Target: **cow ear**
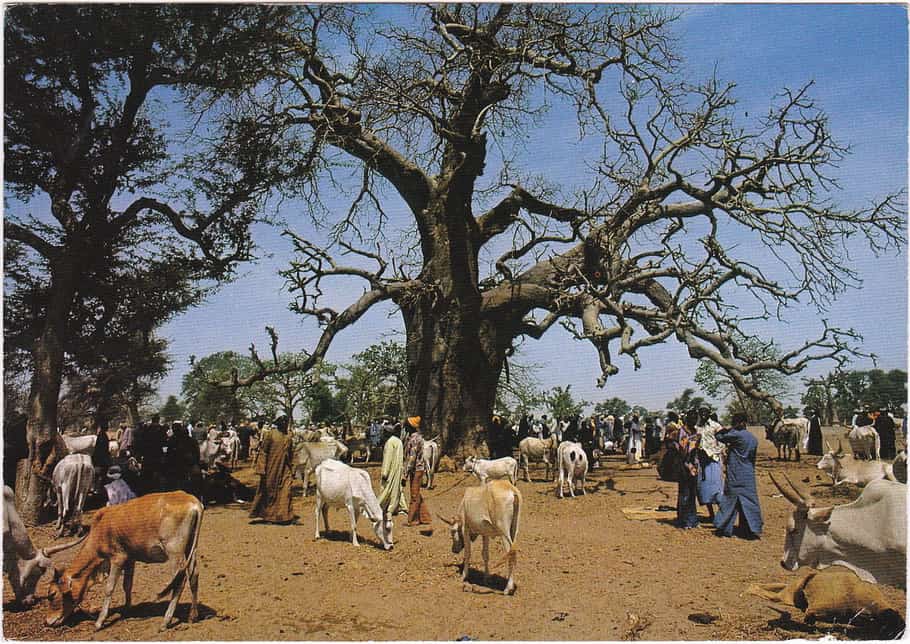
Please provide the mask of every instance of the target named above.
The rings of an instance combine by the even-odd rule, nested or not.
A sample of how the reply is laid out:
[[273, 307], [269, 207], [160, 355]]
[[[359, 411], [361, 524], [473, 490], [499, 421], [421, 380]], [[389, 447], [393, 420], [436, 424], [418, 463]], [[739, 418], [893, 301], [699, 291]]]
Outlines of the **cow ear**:
[[833, 510], [833, 506], [822, 508], [811, 508], [808, 510], [807, 517], [809, 521], [818, 522], [826, 522], [830, 521], [831, 515]]

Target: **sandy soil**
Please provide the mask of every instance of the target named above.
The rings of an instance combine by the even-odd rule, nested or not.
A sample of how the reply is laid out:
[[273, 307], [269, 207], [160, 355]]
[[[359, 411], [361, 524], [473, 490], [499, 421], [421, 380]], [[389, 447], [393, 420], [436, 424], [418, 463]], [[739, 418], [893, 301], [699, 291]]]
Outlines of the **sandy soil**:
[[[122, 591], [118, 587], [106, 628], [95, 634], [91, 614], [100, 605], [101, 584], [92, 589], [86, 608], [61, 628], [45, 628], [46, 601], [28, 611], [16, 612], [4, 603], [3, 635], [8, 638], [42, 640], [454, 640], [464, 636], [486, 640], [621, 640], [633, 635], [645, 640], [775, 639], [816, 638], [828, 633], [838, 638], [868, 637], [868, 633], [832, 624], [804, 625], [799, 610], [778, 606], [745, 592], [750, 583], [784, 580], [795, 574], [784, 571], [779, 564], [790, 503], [776, 494], [767, 472], [784, 470], [807, 483], [818, 498], [846, 502], [858, 495], [856, 488], [833, 496], [828, 480], [815, 468], [816, 458], [804, 458], [800, 464], [773, 461], [773, 446], [760, 438], [759, 481], [766, 532], [760, 541], [717, 538], [707, 523], [698, 530], [681, 531], [672, 527], [673, 512], [660, 520], [632, 521], [622, 515], [623, 507], [675, 505], [676, 485], [657, 481], [655, 469], [620, 471], [621, 457], [611, 457], [588, 478], [587, 496], [558, 500], [541, 467], [532, 483], [519, 483], [524, 500], [518, 545], [517, 594], [503, 597], [504, 579], [494, 574], [484, 586], [479, 548], [475, 548], [470, 587], [463, 589], [457, 567], [462, 557], [451, 554], [449, 533], [440, 521], [433, 536], [423, 536], [396, 517], [394, 551], [382, 551], [365, 520], [359, 521], [360, 548], [350, 545], [346, 512], [330, 511], [331, 534], [314, 542], [313, 496], [296, 495], [297, 526], [251, 525], [244, 505], [207, 508], [201, 540], [200, 622], [187, 625], [188, 590], [176, 612], [181, 623], [159, 634], [165, 602], [154, 599], [171, 574], [168, 567], [137, 565], [133, 610], [121, 615]], [[470, 479], [454, 487], [463, 474], [440, 473], [428, 499], [432, 511], [452, 515]], [[906, 594], [898, 589], [882, 587], [905, 615]], [[43, 526], [32, 533], [38, 547], [51, 543], [51, 530]], [[703, 626], [687, 618], [694, 613], [708, 613], [717, 619]], [[630, 634], [630, 613], [647, 626]], [[240, 470], [237, 477], [252, 484], [252, 472]], [[378, 467], [373, 463], [367, 468], [378, 486]], [[491, 559], [498, 560], [501, 551], [498, 543], [491, 548]], [[4, 601], [12, 597], [8, 582], [4, 581]], [[45, 595], [47, 576], [39, 585], [39, 594]], [[60, 555], [61, 564], [72, 558], [72, 552]]]

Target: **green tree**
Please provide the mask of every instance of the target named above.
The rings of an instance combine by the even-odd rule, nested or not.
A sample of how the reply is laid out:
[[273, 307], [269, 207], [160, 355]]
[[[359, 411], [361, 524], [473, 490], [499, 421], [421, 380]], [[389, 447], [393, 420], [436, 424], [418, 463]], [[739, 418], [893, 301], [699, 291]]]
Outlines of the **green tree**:
[[342, 423], [348, 418], [346, 412], [346, 402], [343, 394], [335, 395], [330, 386], [325, 380], [319, 379], [309, 388], [306, 398], [306, 406], [309, 411], [310, 422], [317, 424], [325, 423], [330, 424]]
[[[284, 162], [277, 141], [252, 136], [239, 124], [222, 127], [215, 117], [203, 119], [202, 111], [221, 104], [219, 98], [258, 84], [284, 50], [274, 31], [292, 13], [289, 7], [243, 6], [22, 4], [5, 12], [4, 83], [6, 210], [3, 224], [8, 245], [17, 246], [32, 269], [28, 278], [18, 282], [34, 313], [28, 320], [32, 361], [27, 430], [30, 454], [35, 466], [57, 431], [57, 410], [74, 321], [84, 309], [104, 332], [110, 291], [132, 274], [190, 274], [192, 279], [215, 282], [231, 277], [237, 263], [251, 258], [250, 226], [268, 195], [266, 188], [282, 182]], [[20, 467], [20, 513], [27, 525], [37, 522], [47, 485], [43, 478], [31, 475], [36, 467]], [[191, 144], [179, 145], [187, 133], [167, 124], [181, 114], [205, 136], [193, 136]]]
[[241, 377], [251, 374], [256, 370], [255, 362], [250, 358], [231, 351], [225, 351], [211, 354], [200, 359], [191, 358], [191, 369], [184, 377], [182, 383], [182, 395], [189, 417], [198, 422], [215, 422], [221, 420], [237, 422], [244, 416], [256, 417], [260, 416], [275, 417], [280, 407], [261, 393], [265, 385], [260, 382], [252, 387], [235, 390], [218, 386], [217, 382], [231, 377], [235, 372]]
[[632, 408], [625, 400], [615, 397], [599, 402], [595, 405], [594, 412], [600, 415], [613, 415], [615, 416], [624, 415], [630, 412]]
[[696, 391], [692, 388], [685, 388], [680, 396], [670, 401], [666, 405], [666, 409], [676, 411], [681, 417], [688, 411], [694, 409], [699, 409], [703, 407], [707, 407], [713, 410], [713, 406], [708, 403], [703, 397], [695, 395]]
[[178, 399], [175, 395], [170, 395], [159, 411], [162, 421], [166, 422], [170, 422], [184, 419], [186, 411], [185, 407]]
[[575, 400], [571, 392], [571, 384], [564, 387], [558, 386], [553, 388], [546, 394], [545, 401], [552, 418], [559, 419], [570, 417], [574, 417], [581, 414], [583, 409], [591, 403], [584, 400]]
[[373, 345], [353, 356], [353, 362], [345, 367], [349, 377], [335, 381], [346, 406], [346, 416], [356, 423], [365, 424], [371, 419], [381, 416], [399, 417], [403, 414], [408, 388], [407, 356], [404, 346], [393, 341], [385, 341]]
[[[507, 359], [524, 338], [539, 338], [561, 320], [597, 352], [602, 384], [619, 370], [612, 358], [618, 351], [640, 364], [639, 350], [667, 341], [679, 341], [692, 358], [716, 362], [746, 394], [782, 409], [781, 403], [755, 385], [750, 375], [763, 368], [795, 374], [820, 355], [845, 356], [857, 338], [831, 327], [774, 363], [750, 364], [727, 345], [730, 333], [751, 327], [749, 307], [728, 305], [730, 294], [754, 296], [767, 312], [822, 302], [857, 283], [846, 257], [847, 240], [863, 239], [877, 251], [904, 245], [906, 202], [900, 189], [859, 211], [838, 207], [828, 178], [847, 153], [806, 87], [782, 91], [766, 109], [743, 111], [734, 94], [735, 84], [712, 78], [695, 83], [678, 64], [672, 15], [664, 8], [624, 5], [524, 4], [432, 5], [416, 9], [418, 16], [400, 20], [369, 8], [327, 4], [297, 7], [298, 20], [281, 44], [295, 58], [267, 66], [275, 78], [250, 90], [247, 102], [262, 139], [293, 140], [298, 146], [280, 162], [316, 165], [308, 208], [333, 235], [328, 243], [289, 233], [296, 255], [285, 273], [297, 312], [322, 324], [322, 334], [304, 368], [321, 360], [338, 333], [358, 323], [372, 307], [392, 304], [400, 314], [405, 333], [410, 381], [407, 410], [423, 417], [429, 433], [439, 432], [446, 454], [464, 453], [483, 440]], [[563, 190], [545, 177], [545, 165], [513, 163], [528, 137], [545, 138], [573, 128], [541, 130], [541, 114], [550, 109], [574, 119], [598, 156], [584, 162], [573, 190]], [[324, 300], [337, 292], [328, 283], [361, 278], [366, 291], [339, 310]], [[385, 214], [390, 204], [404, 204], [407, 220], [394, 232]], [[350, 208], [337, 207], [336, 196], [350, 191]], [[341, 173], [355, 174], [356, 182], [342, 182]]]

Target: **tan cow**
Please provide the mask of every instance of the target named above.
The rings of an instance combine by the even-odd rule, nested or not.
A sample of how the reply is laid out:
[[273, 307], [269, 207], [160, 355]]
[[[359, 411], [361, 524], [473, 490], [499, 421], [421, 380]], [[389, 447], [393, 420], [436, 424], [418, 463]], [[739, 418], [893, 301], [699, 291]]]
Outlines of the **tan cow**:
[[500, 537], [507, 554], [502, 562], [508, 562], [508, 580], [503, 594], [514, 594], [515, 586], [513, 576], [517, 552], [514, 547], [519, 525], [522, 496], [518, 489], [506, 480], [493, 480], [488, 483], [466, 489], [455, 518], [451, 519], [439, 515], [440, 519], [449, 525], [452, 539], [452, 552], [456, 554], [464, 550], [464, 558], [462, 572], [462, 581], [466, 580], [468, 576], [472, 541], [478, 536], [482, 537], [484, 568], [484, 580], [487, 580], [489, 573], [489, 538]]
[[108, 614], [112, 595], [122, 571], [125, 597], [124, 611], [130, 607], [135, 562], [152, 563], [175, 562], [175, 573], [170, 583], [158, 594], [159, 599], [170, 591], [171, 597], [161, 630], [168, 627], [185, 584], [188, 579], [192, 598], [189, 621], [196, 621], [198, 614], [198, 577], [196, 555], [204, 508], [197, 498], [181, 491], [146, 495], [118, 505], [98, 509], [84, 544], [66, 570], [55, 572], [49, 591], [50, 613], [46, 620], [48, 626], [61, 626], [84, 599], [87, 591], [108, 564], [110, 568], [106, 583], [103, 604], [95, 625], [96, 630], [100, 630]]

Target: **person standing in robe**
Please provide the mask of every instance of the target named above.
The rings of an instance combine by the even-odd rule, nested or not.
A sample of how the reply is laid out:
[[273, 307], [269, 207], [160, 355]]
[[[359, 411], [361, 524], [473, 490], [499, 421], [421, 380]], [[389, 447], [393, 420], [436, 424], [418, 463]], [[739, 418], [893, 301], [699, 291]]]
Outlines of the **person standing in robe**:
[[627, 421], [628, 434], [627, 451], [627, 456], [626, 460], [627, 464], [631, 464], [639, 462], [642, 457], [642, 448], [643, 444], [642, 435], [643, 433], [640, 424], [638, 415], [633, 415], [631, 421]]
[[430, 526], [422, 531], [427, 534], [432, 534], [432, 518], [427, 504], [421, 494], [421, 487], [425, 474], [425, 465], [423, 455], [424, 440], [420, 430], [421, 416], [408, 417], [405, 424], [411, 432], [406, 445], [406, 460], [405, 475], [410, 477], [410, 498], [407, 527], [412, 527], [417, 525]]
[[107, 497], [107, 501], [106, 506], [119, 505], [135, 498], [136, 495], [126, 482], [122, 478], [122, 471], [119, 465], [114, 465], [107, 469], [107, 477], [112, 482], [103, 486]]
[[710, 419], [710, 410], [702, 407], [699, 411], [700, 424], [696, 428], [699, 435], [699, 447], [697, 452], [699, 465], [699, 471], [697, 479], [697, 494], [699, 503], [707, 507], [710, 519], [713, 520], [715, 515], [714, 507], [723, 493], [723, 480], [721, 464], [723, 453], [723, 445], [716, 439], [716, 432], [722, 429], [721, 425]]
[[678, 486], [677, 511], [676, 527], [683, 529], [692, 529], [698, 527], [698, 518], [696, 506], [698, 467], [697, 453], [699, 442], [699, 436], [696, 430], [698, 418], [697, 412], [689, 411], [683, 424], [673, 425], [673, 429], [668, 431], [667, 439], [673, 441], [673, 446], [679, 453], [682, 464]]
[[733, 416], [731, 428], [719, 430], [716, 434], [716, 439], [727, 446], [726, 482], [724, 492], [719, 501], [719, 508], [715, 516], [714, 525], [720, 536], [732, 536], [736, 517], [740, 517], [739, 524], [741, 529], [745, 531], [748, 538], [757, 538], [762, 534], [763, 522], [756, 484], [755, 464], [758, 441], [746, 428], [746, 416], [742, 413], [737, 413]]
[[879, 435], [880, 441], [880, 448], [879, 459], [893, 460], [896, 456], [896, 429], [895, 422], [888, 413], [883, 413], [878, 409], [879, 413], [874, 422], [874, 428]]
[[408, 512], [408, 504], [404, 479], [404, 447], [401, 441], [394, 433], [390, 425], [384, 425], [386, 439], [383, 449], [383, 454], [380, 478], [381, 489], [377, 499], [385, 515], [390, 517], [396, 514]]
[[809, 414], [810, 426], [808, 440], [807, 451], [808, 455], [823, 456], [823, 440], [821, 431], [821, 427], [819, 415], [817, 411], [813, 409]]
[[255, 471], [260, 475], [260, 481], [252, 505], [250, 518], [260, 518], [271, 523], [289, 523], [295, 518], [292, 511], [291, 485], [293, 480], [293, 447], [291, 439], [287, 434], [289, 421], [284, 415], [275, 420], [276, 430], [267, 433], [262, 441]]

